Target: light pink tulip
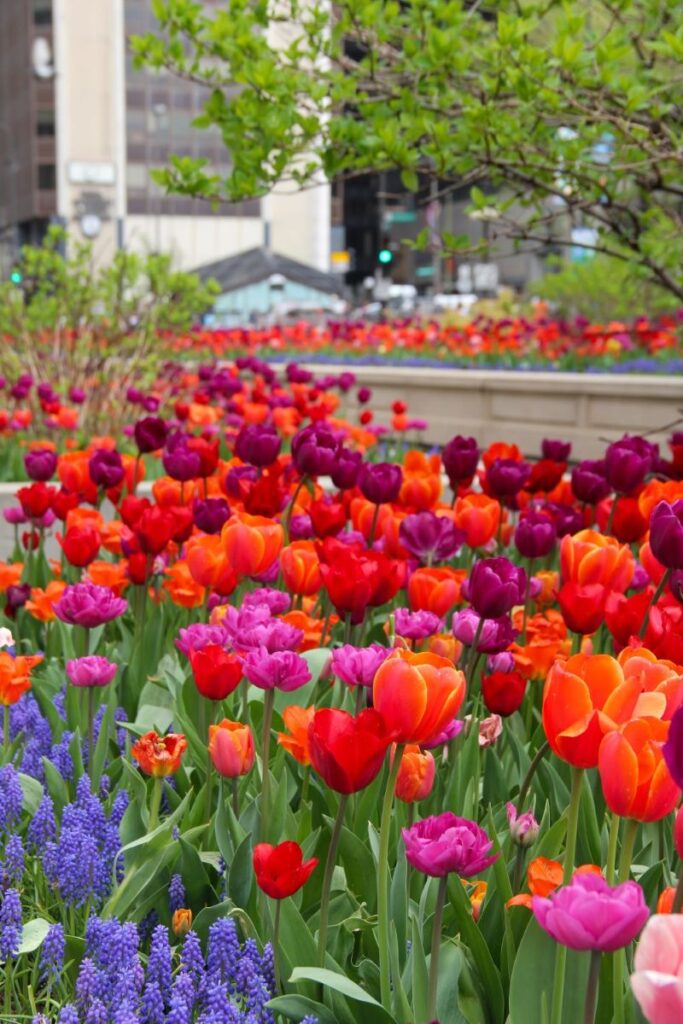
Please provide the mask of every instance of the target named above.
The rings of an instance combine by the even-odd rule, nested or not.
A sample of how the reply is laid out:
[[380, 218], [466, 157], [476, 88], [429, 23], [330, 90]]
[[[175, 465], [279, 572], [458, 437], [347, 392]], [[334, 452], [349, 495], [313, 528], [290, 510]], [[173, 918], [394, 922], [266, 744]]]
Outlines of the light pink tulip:
[[679, 1024], [683, 1019], [683, 914], [652, 916], [644, 928], [636, 950], [634, 964], [635, 970], [631, 977], [631, 987], [645, 1017], [650, 1024]]

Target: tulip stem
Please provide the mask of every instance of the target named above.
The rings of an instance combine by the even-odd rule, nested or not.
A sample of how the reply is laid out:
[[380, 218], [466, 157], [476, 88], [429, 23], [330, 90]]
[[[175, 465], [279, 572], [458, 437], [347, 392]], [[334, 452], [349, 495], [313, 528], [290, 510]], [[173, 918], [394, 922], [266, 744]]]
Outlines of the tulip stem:
[[274, 698], [274, 689], [265, 690], [263, 721], [262, 748], [262, 781], [260, 827], [260, 841], [267, 842], [268, 805], [269, 801], [269, 762], [270, 738]]
[[607, 522], [606, 527], [606, 534], [611, 534], [612, 528], [617, 506], [619, 500], [619, 496], [615, 494], [615, 497], [611, 504]]
[[634, 847], [639, 825], [639, 822], [634, 819], [627, 819], [625, 827], [620, 860], [619, 865], [619, 883], [627, 881], [629, 877]]
[[371, 523], [369, 535], [368, 540], [368, 548], [371, 548], [374, 542], [378, 518], [380, 508], [380, 504], [378, 502], [375, 506]]
[[320, 966], [324, 968], [329, 914], [329, 905], [331, 885], [333, 875], [338, 844], [343, 824], [348, 797], [346, 794], [341, 794], [334, 825], [327, 854], [321, 896], [319, 933], [318, 934], [318, 953]]
[[467, 664], [466, 675], [467, 683], [471, 690], [473, 680], [473, 675], [479, 653], [477, 649], [480, 640], [484, 625], [485, 619], [480, 617], [474, 637]]
[[680, 913], [683, 906], [683, 868], [682, 866], [672, 905], [672, 913]]
[[88, 734], [88, 773], [92, 781], [93, 778], [93, 759], [94, 751], [93, 730], [94, 708], [94, 690], [92, 686], [87, 687], [87, 714], [88, 720], [87, 724]]
[[600, 975], [601, 959], [602, 954], [600, 950], [593, 950], [591, 953], [589, 972], [587, 984], [584, 1015], [584, 1024], [594, 1024]]
[[295, 505], [300, 492], [306, 481], [306, 475], [303, 475], [299, 481], [294, 491], [293, 495], [286, 512], [284, 525], [285, 537], [285, 545], [289, 543], [290, 539], [291, 521]]
[[529, 602], [531, 582], [532, 577], [531, 574], [533, 562], [533, 558], [528, 559], [528, 566], [526, 576], [526, 580], [523, 611], [522, 630], [522, 645], [525, 645], [527, 641], [527, 623], [529, 612]]
[[275, 900], [275, 910], [273, 930], [273, 939], [272, 943], [273, 951], [273, 962], [275, 986], [275, 993], [280, 992], [279, 947], [279, 933], [280, 923], [281, 899]]
[[[563, 884], [568, 884], [571, 880], [574, 868], [582, 783], [583, 770], [572, 766], [572, 780], [570, 802], [568, 811], [567, 830], [563, 878]], [[562, 1024], [567, 952], [567, 946], [558, 944], [556, 949], [552, 999], [551, 1024]]]
[[616, 855], [620, 824], [621, 818], [614, 812], [611, 817], [608, 844], [606, 867], [606, 879], [609, 884], [613, 885], [615, 881], [616, 861]]
[[436, 1009], [438, 982], [438, 973], [441, 941], [443, 913], [447, 889], [448, 876], [444, 875], [439, 880], [435, 910], [432, 925], [432, 938], [430, 962], [427, 1017], [432, 1021], [436, 1016]]
[[388, 889], [389, 879], [389, 843], [393, 802], [395, 786], [403, 754], [404, 744], [398, 743], [394, 752], [394, 758], [390, 767], [383, 802], [380, 830], [378, 874], [378, 934], [381, 1002], [386, 1010], [390, 1010], [391, 1002], [390, 957]]
[[152, 793], [151, 797], [148, 827], [148, 832], [152, 832], [157, 827], [162, 791], [162, 781], [161, 777], [155, 776], [153, 779]]
[[3, 711], [3, 753], [6, 758], [10, 745], [10, 708], [9, 704], [4, 704]]
[[650, 611], [657, 603], [669, 579], [672, 570], [667, 568], [659, 583], [647, 608], [640, 628], [639, 635], [641, 641], [644, 637], [649, 623]]
[[524, 804], [535, 773], [541, 761], [550, 748], [550, 743], [546, 740], [538, 749], [531, 762], [521, 785], [518, 798], [518, 813], [522, 813], [524, 808]]
[[231, 796], [232, 808], [235, 818], [239, 821], [239, 804], [238, 781], [236, 776], [231, 781]]

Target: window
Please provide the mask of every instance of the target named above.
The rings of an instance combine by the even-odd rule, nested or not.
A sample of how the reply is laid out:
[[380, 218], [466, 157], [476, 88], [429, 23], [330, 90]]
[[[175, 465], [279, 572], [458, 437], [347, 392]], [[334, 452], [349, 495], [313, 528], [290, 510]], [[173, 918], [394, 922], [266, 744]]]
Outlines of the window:
[[33, 23], [37, 26], [48, 26], [52, 24], [52, 0], [33, 0]]
[[55, 136], [55, 112], [53, 108], [46, 110], [37, 110], [37, 123], [36, 128], [38, 136]]
[[129, 163], [127, 166], [126, 178], [128, 188], [136, 190], [146, 190], [149, 180], [149, 170], [147, 166], [143, 164], [133, 164]]
[[54, 164], [40, 164], [38, 167], [38, 189], [44, 191], [54, 191], [56, 187], [56, 169]]

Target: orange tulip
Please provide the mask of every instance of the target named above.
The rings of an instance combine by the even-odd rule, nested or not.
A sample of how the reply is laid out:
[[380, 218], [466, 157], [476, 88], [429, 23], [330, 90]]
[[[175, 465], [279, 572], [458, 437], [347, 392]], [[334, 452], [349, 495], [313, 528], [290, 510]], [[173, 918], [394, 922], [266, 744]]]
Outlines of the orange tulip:
[[377, 506], [363, 497], [353, 498], [350, 504], [350, 515], [353, 528], [363, 534], [367, 541], [369, 537], [373, 521], [378, 508], [374, 534], [378, 538], [384, 536], [388, 531], [389, 535], [397, 534], [399, 528], [394, 524], [395, 512], [389, 504], [384, 504]]
[[131, 754], [137, 761], [143, 772], [157, 778], [165, 777], [179, 770], [182, 756], [187, 747], [187, 741], [184, 735], [170, 733], [162, 737], [154, 731], [149, 731], [137, 740], [131, 747]]
[[396, 782], [395, 793], [398, 798], [404, 802], [410, 803], [424, 799], [428, 796], [432, 789], [435, 775], [435, 763], [434, 758], [430, 751], [422, 751], [418, 745], [410, 744], [405, 747], [401, 761]]
[[86, 500], [95, 501], [97, 497], [97, 487], [90, 478], [89, 469], [89, 463], [90, 455], [84, 451], [73, 451], [75, 452], [64, 453], [59, 456], [57, 468], [57, 475], [62, 485], [67, 491], [81, 495]]
[[266, 571], [273, 563], [278, 556], [282, 547], [284, 536], [282, 526], [271, 519], [263, 516], [254, 516], [245, 514], [240, 517], [232, 516], [222, 528], [221, 538], [229, 563], [239, 576], [256, 576]]
[[94, 584], [106, 587], [120, 597], [130, 582], [127, 571], [127, 564], [125, 560], [114, 563], [102, 560], [95, 560], [87, 567], [87, 578]]
[[[304, 639], [299, 648], [301, 653], [321, 646], [322, 633], [326, 620], [312, 617], [301, 610], [293, 610], [279, 617], [285, 622], [304, 632]], [[331, 615], [328, 624], [328, 631], [340, 621], [337, 615]]]
[[197, 535], [190, 538], [185, 548], [185, 558], [190, 574], [197, 584], [215, 591], [224, 597], [232, 593], [237, 584], [237, 576], [228, 561], [220, 536], [216, 535]]
[[670, 504], [683, 497], [683, 481], [676, 481], [672, 480], [664, 481], [654, 479], [649, 481], [638, 495], [637, 501], [640, 514], [649, 523], [651, 513], [656, 505], [663, 500]]
[[102, 547], [111, 554], [121, 555], [123, 551], [123, 539], [131, 536], [131, 530], [120, 519], [104, 522], [101, 529]]
[[421, 567], [413, 572], [408, 582], [408, 595], [410, 608], [414, 611], [425, 610], [433, 612], [442, 618], [449, 612], [453, 611], [455, 607], [461, 600], [461, 587], [468, 574], [465, 570], [446, 567], [435, 568]]
[[650, 694], [646, 715], [669, 721], [678, 707], [683, 701], [683, 668], [670, 661], [659, 659], [650, 651], [641, 647], [626, 647], [619, 653], [618, 660], [627, 679], [636, 678], [644, 694]]
[[283, 720], [286, 728], [289, 732], [279, 732], [277, 738], [279, 744], [286, 750], [302, 765], [310, 765], [310, 758], [308, 736], [309, 728], [315, 713], [315, 706], [304, 708], [292, 704], [283, 710]]
[[427, 649], [432, 653], [448, 659], [456, 665], [462, 653], [463, 646], [461, 642], [456, 640], [452, 633], [440, 633], [427, 638]]
[[378, 669], [373, 685], [373, 706], [382, 715], [389, 735], [397, 743], [423, 743], [436, 735], [456, 717], [464, 698], [466, 686], [464, 674], [455, 668], [451, 662], [430, 653], [415, 653], [397, 650]]
[[187, 562], [183, 560], [179, 560], [164, 571], [167, 578], [164, 583], [164, 587], [174, 603], [182, 607], [191, 608], [197, 607], [203, 604], [206, 593], [205, 588], [196, 582], [191, 575]]
[[561, 540], [560, 551], [561, 579], [565, 582], [572, 581], [582, 585], [596, 583], [600, 584], [611, 590], [625, 592], [630, 585], [635, 568], [635, 561], [629, 546], [621, 544], [613, 537], [587, 529], [572, 535], [567, 535]]
[[98, 509], [79, 506], [68, 510], [65, 525], [66, 530], [74, 526], [80, 526], [89, 525], [101, 533], [105, 525], [103, 517], [101, 513]]
[[419, 510], [430, 509], [438, 502], [441, 492], [441, 461], [438, 455], [428, 456], [419, 451], [408, 451], [405, 457], [403, 467], [403, 481], [398, 498], [402, 504]]
[[681, 794], [667, 767], [662, 754], [662, 747], [668, 732], [668, 723], [652, 718], [641, 718], [626, 723], [620, 730], [606, 735], [600, 746], [598, 767], [606, 804], [613, 813], [640, 821], [656, 821], [670, 814], [678, 804]]
[[457, 499], [454, 508], [454, 520], [458, 528], [464, 531], [467, 545], [472, 548], [484, 546], [497, 534], [501, 512], [499, 503], [494, 499], [484, 494], [472, 493]]
[[[527, 620], [527, 641], [526, 645], [514, 644], [510, 648], [518, 668], [527, 679], [545, 679], [552, 665], [557, 658], [566, 658], [570, 654], [571, 643], [567, 636], [567, 628], [560, 612], [555, 609], [550, 609], [544, 614], [536, 614]], [[521, 631], [523, 613], [519, 612], [514, 615], [514, 626]]]
[[[563, 883], [563, 865], [559, 862], [539, 855], [529, 863], [527, 871], [527, 884], [530, 892], [517, 894], [506, 903], [507, 908], [514, 906], [524, 906], [531, 910], [533, 896], [547, 897]], [[575, 873], [589, 873], [601, 875], [602, 871], [598, 865], [586, 864], [577, 868]]]
[[671, 914], [673, 910], [673, 904], [677, 887], [671, 886], [663, 890], [657, 900], [656, 911], [657, 914]]
[[192, 910], [188, 908], [180, 908], [174, 911], [172, 919], [172, 928], [173, 932], [176, 937], [183, 937], [191, 930], [193, 917]]
[[472, 909], [472, 916], [474, 921], [477, 922], [481, 912], [482, 905], [486, 896], [488, 886], [487, 882], [480, 880], [469, 880], [461, 879], [463, 885], [467, 889], [472, 889], [469, 893], [469, 899]]
[[253, 765], [255, 756], [255, 751], [253, 735], [249, 726], [224, 718], [220, 723], [209, 726], [209, 753], [215, 768], [223, 777], [234, 778], [248, 773]]
[[30, 598], [25, 605], [25, 609], [36, 619], [43, 622], [53, 621], [56, 617], [54, 605], [60, 598], [66, 586], [65, 582], [58, 580], [49, 582], [46, 588], [32, 588]]
[[544, 687], [542, 716], [544, 729], [552, 750], [561, 758], [576, 767], [585, 768], [598, 766], [599, 750], [603, 737], [634, 717], [647, 713], [652, 703], [648, 694], [641, 695], [639, 680], [626, 678], [618, 661], [608, 655], [577, 654], [564, 662], [555, 662], [549, 673]]
[[5, 593], [10, 586], [17, 586], [20, 582], [23, 569], [23, 563], [19, 562], [13, 563], [0, 562], [0, 593]]
[[5, 651], [0, 651], [0, 704], [8, 706], [17, 702], [20, 698], [31, 686], [30, 672], [42, 660], [42, 656], [21, 656], [13, 657]]
[[319, 561], [314, 544], [310, 541], [296, 541], [283, 548], [280, 554], [280, 564], [285, 584], [289, 592], [296, 595], [309, 596], [315, 594], [320, 589], [321, 583]]
[[487, 470], [496, 459], [504, 458], [519, 461], [523, 461], [523, 455], [517, 444], [510, 444], [502, 441], [498, 441], [491, 444], [482, 454], [482, 461]]

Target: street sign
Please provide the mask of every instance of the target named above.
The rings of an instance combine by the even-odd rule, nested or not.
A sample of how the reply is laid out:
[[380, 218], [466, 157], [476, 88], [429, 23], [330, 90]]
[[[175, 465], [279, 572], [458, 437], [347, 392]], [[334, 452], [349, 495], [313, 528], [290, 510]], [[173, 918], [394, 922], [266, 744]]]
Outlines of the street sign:
[[384, 215], [384, 219], [387, 225], [405, 223], [412, 223], [416, 221], [417, 215], [415, 211], [397, 210], [387, 210]]

